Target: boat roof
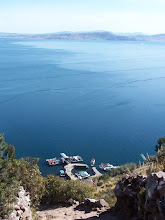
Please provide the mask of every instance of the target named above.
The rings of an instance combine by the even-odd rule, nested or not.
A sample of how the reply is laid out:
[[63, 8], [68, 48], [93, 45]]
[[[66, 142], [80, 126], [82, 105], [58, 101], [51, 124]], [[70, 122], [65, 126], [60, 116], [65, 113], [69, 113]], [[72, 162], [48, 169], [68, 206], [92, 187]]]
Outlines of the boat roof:
[[60, 155], [64, 158], [68, 158], [68, 156], [64, 153], [60, 153]]
[[90, 175], [85, 171], [80, 171], [79, 174], [84, 177]]
[[63, 174], [65, 173], [64, 170], [60, 170], [60, 173]]

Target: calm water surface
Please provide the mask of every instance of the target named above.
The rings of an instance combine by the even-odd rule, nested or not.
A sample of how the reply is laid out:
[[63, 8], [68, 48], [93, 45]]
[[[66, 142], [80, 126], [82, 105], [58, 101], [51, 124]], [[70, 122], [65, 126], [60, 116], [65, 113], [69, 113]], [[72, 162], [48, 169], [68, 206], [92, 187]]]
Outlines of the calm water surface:
[[150, 154], [154, 154], [154, 146], [157, 139], [165, 134], [165, 124], [164, 120], [165, 108], [165, 43], [135, 42], [87, 41], [30, 40], [15, 39], [0, 39], [0, 111], [1, 115], [0, 132], [5, 132], [7, 142], [15, 145], [16, 149], [17, 157], [27, 156], [34, 157], [40, 157], [40, 167], [43, 174], [52, 173], [57, 173], [59, 168], [49, 167], [45, 164], [45, 159], [50, 157], [59, 156], [60, 152], [64, 152], [69, 155], [81, 155], [88, 164], [93, 156], [96, 160], [97, 165], [102, 162], [109, 162], [115, 165], [119, 165], [128, 162], [138, 162], [140, 159], [140, 154], [148, 152]]

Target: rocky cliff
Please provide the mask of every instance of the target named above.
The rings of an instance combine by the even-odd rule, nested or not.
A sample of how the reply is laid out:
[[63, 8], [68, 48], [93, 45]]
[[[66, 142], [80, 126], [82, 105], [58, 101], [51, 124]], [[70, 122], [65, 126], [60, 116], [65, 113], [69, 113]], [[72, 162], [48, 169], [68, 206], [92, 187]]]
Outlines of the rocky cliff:
[[165, 173], [161, 171], [160, 172], [154, 173], [147, 177], [144, 177], [139, 175], [131, 176], [127, 176], [118, 182], [115, 188], [114, 192], [117, 198], [117, 202], [115, 206], [115, 209], [116, 213], [120, 215], [121, 219], [126, 220], [130, 220], [134, 219], [141, 220], [139, 219], [150, 220], [165, 220]]

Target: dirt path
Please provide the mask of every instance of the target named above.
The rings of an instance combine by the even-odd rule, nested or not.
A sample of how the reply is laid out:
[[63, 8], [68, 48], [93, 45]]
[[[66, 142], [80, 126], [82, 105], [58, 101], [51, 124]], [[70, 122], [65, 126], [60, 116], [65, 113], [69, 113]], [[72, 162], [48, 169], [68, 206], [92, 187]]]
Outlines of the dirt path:
[[82, 219], [95, 220], [116, 220], [120, 220], [117, 218], [112, 216], [104, 209], [95, 211], [91, 211], [80, 209], [75, 206], [71, 206], [67, 207], [51, 207], [48, 209], [44, 209], [44, 208], [40, 211], [37, 212], [37, 214], [39, 218], [39, 220], [78, 220]]

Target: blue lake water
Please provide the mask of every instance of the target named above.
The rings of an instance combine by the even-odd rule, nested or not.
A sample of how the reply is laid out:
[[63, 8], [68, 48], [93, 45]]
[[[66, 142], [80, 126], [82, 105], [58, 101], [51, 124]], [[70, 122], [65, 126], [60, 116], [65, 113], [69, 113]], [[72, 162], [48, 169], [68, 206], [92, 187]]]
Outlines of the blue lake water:
[[57, 156], [62, 152], [71, 155], [81, 155], [86, 163], [89, 163], [91, 158], [94, 157], [97, 165], [102, 162], [109, 162], [115, 165], [119, 165], [129, 162], [137, 162], [141, 159], [140, 154], [144, 153], [154, 154], [154, 146], [158, 138], [165, 135], [165, 124], [164, 120], [165, 108], [165, 43], [105, 41], [72, 41], [44, 40], [0, 39], [0, 111], [1, 117], [0, 132], [5, 132], [6, 141], [11, 144], [15, 144], [17, 157], [27, 156], [40, 158], [39, 164], [43, 174], [58, 172], [59, 167], [48, 167], [45, 163], [45, 159]]

